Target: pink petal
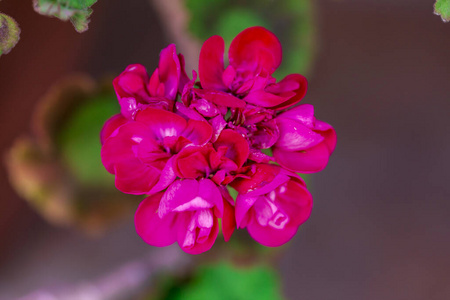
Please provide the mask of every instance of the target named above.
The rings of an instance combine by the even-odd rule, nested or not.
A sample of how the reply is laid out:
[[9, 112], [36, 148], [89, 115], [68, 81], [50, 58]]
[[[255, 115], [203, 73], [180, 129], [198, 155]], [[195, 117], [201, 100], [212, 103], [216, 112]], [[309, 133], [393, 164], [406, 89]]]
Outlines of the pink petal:
[[237, 70], [243, 69], [258, 72], [262, 69], [272, 74], [277, 69], [281, 62], [282, 56], [281, 44], [278, 39], [274, 34], [262, 27], [251, 27], [243, 31], [235, 37], [230, 46], [229, 53], [229, 63]]
[[246, 178], [239, 178], [232, 182], [231, 186], [235, 189], [241, 194], [250, 197], [254, 197], [262, 195], [270, 192], [279, 186], [289, 181], [292, 175], [284, 171], [281, 167], [271, 164], [256, 164], [252, 166], [256, 167], [255, 168], [252, 175]]
[[223, 129], [226, 127], [227, 123], [224, 119], [222, 115], [220, 114], [213, 118], [209, 121], [211, 125], [213, 130], [213, 134], [211, 138], [211, 142], [215, 142], [220, 135]]
[[222, 80], [226, 87], [230, 88], [236, 76], [236, 71], [230, 64], [223, 72], [222, 76]]
[[183, 245], [185, 241], [185, 235], [181, 234], [182, 230], [180, 228], [178, 238], [178, 243], [183, 251], [189, 254], [200, 254], [210, 249], [214, 243], [217, 237], [219, 231], [218, 220], [216, 217], [213, 217], [213, 223], [212, 228], [208, 230], [209, 235], [208, 233], [207, 237], [203, 237], [200, 244], [198, 241], [198, 238], [192, 246], [183, 246]]
[[199, 177], [205, 177], [211, 171], [209, 165], [207, 158], [209, 154], [210, 147], [187, 146], [176, 156], [174, 162], [176, 175], [181, 178], [186, 178], [195, 179]]
[[138, 109], [138, 103], [137, 103], [135, 98], [129, 97], [122, 97], [124, 98], [119, 98], [119, 104], [121, 108], [121, 114], [126, 118], [130, 120], [134, 120], [135, 115]]
[[263, 153], [259, 150], [257, 150], [251, 147], [248, 159], [254, 161], [258, 163], [266, 163], [270, 162], [272, 158], [269, 156]]
[[297, 228], [309, 218], [312, 208], [312, 196], [306, 188], [302, 180], [294, 175], [290, 180], [267, 193], [256, 200], [251, 209], [252, 211], [250, 220], [248, 221], [247, 228], [251, 236], [263, 245], [274, 247], [279, 246], [289, 241], [297, 231]]
[[155, 108], [168, 110], [173, 104], [168, 100], [164, 98], [160, 98], [150, 97], [146, 99], [148, 104], [144, 104], [137, 102], [135, 98], [129, 97], [122, 97], [124, 98], [119, 98], [118, 102], [121, 107], [121, 113], [126, 119], [131, 120], [135, 120], [135, 117], [138, 111], [142, 110], [148, 107], [152, 107]]
[[223, 202], [222, 196], [219, 189], [211, 180], [207, 179], [204, 179], [199, 181], [199, 196], [203, 198], [203, 199], [207, 199], [214, 205], [215, 209], [215, 215], [220, 218], [223, 216], [224, 205]]
[[245, 106], [245, 101], [242, 100], [227, 93], [218, 90], [194, 89], [194, 91], [198, 96], [211, 102], [218, 105], [229, 107], [235, 107], [244, 108]]
[[211, 179], [214, 183], [220, 186], [221, 185], [222, 185], [226, 177], [227, 173], [227, 171], [223, 169], [221, 169], [216, 172], [215, 173]]
[[177, 233], [173, 225], [177, 220], [177, 216], [175, 213], [169, 214], [163, 218], [159, 217], [157, 212], [161, 198], [164, 193], [158, 193], [149, 197], [148, 197], [142, 201], [137, 210], [135, 216], [135, 225], [138, 235], [147, 243], [153, 246], [160, 247], [168, 246], [174, 243], [177, 239]]
[[178, 180], [171, 184], [164, 194], [158, 212], [161, 218], [174, 211], [178, 207], [184, 208], [181, 206], [187, 203], [186, 210], [191, 206], [190, 208], [194, 208], [193, 210], [201, 208], [208, 208], [212, 207], [212, 204], [202, 199], [197, 198], [198, 190], [198, 181], [191, 179], [187, 179], [182, 181]]
[[[320, 130], [321, 124], [317, 124], [318, 128], [314, 126], [315, 120], [314, 113], [314, 109], [313, 105], [309, 104], [302, 104], [288, 110], [280, 114], [277, 118], [278, 119], [284, 118], [298, 121], [299, 122], [305, 126], [311, 129], [318, 130]], [[322, 130], [326, 130], [330, 128], [325, 128]]]
[[161, 149], [161, 145], [156, 140], [147, 138], [139, 141], [139, 143], [137, 146], [133, 146], [132, 149], [133, 153], [139, 158], [139, 160], [145, 164], [150, 164], [156, 166], [160, 169], [164, 169], [163, 168], [167, 161], [171, 156], [172, 154], [165, 151], [165, 150]]
[[193, 88], [196, 82], [197, 78], [197, 72], [194, 70], [192, 70], [192, 80], [190, 80], [185, 84], [183, 89], [181, 93], [181, 100], [184, 105], [188, 107], [194, 97]]
[[238, 167], [239, 168], [235, 162], [226, 156], [228, 151], [229, 151], [229, 147], [227, 146], [219, 146], [216, 150], [212, 150], [209, 154], [209, 161], [210, 165], [213, 170], [219, 170], [216, 174], [222, 171], [224, 176], [229, 173], [233, 171], [237, 171]]
[[[258, 90], [259, 84], [261, 84], [261, 82], [264, 82], [264, 85], [267, 81], [266, 78], [262, 78], [261, 76], [257, 75], [255, 77], [251, 78], [251, 77], [243, 82], [238, 88], [235, 92], [235, 93], [240, 95], [242, 94], [246, 94], [249, 90], [254, 88], [255, 86], [257, 87], [253, 90]], [[259, 89], [263, 89], [265, 87], [263, 86]]]
[[223, 198], [224, 204], [224, 212], [222, 220], [222, 231], [224, 238], [224, 239], [227, 243], [231, 237], [231, 236], [236, 228], [236, 223], [234, 205], [234, 200], [226, 189], [227, 188], [221, 188], [220, 190]]
[[164, 87], [164, 86], [160, 81], [159, 70], [157, 67], [153, 73], [148, 83], [148, 88], [149, 94], [153, 97], [163, 97], [164, 95], [164, 91], [160, 92], [159, 93], [160, 86]]
[[[303, 76], [299, 74], [291, 74], [287, 76], [277, 84], [284, 86], [284, 88], [295, 93], [295, 95], [285, 102], [277, 106], [272, 109], [281, 110], [296, 104], [297, 103], [302, 100], [305, 95], [307, 91], [308, 84], [307, 79]], [[299, 87], [293, 90], [291, 89], [294, 85], [291, 83], [296, 83]]]
[[100, 134], [100, 139], [102, 146], [106, 140], [110, 137], [117, 135], [119, 127], [120, 127], [128, 122], [128, 120], [121, 114], [116, 114], [107, 120], [103, 126], [101, 131]]
[[191, 119], [201, 121], [206, 121], [204, 117], [199, 114], [198, 112], [193, 109], [187, 107], [181, 102], [176, 102], [175, 106], [176, 108], [176, 113], [179, 115], [184, 116], [188, 119]]
[[214, 144], [215, 150], [222, 146], [227, 146], [227, 151], [224, 156], [235, 162], [239, 169], [246, 162], [249, 154], [249, 147], [247, 141], [238, 133], [230, 129], [224, 129], [217, 140]]
[[247, 214], [250, 209], [257, 200], [259, 196], [249, 197], [246, 195], [239, 194], [237, 197], [235, 206], [235, 210], [236, 222], [238, 228], [243, 228], [247, 225], [245, 224], [241, 224], [243, 220]]
[[202, 88], [206, 89], [217, 90], [225, 91], [227, 89], [222, 80], [222, 75], [224, 71], [224, 65], [223, 61], [224, 53], [224, 41], [222, 37], [218, 36], [213, 36], [205, 41], [201, 49], [199, 60], [199, 76], [202, 86]]
[[280, 172], [280, 168], [272, 164], [252, 164], [248, 174], [245, 174], [245, 177], [243, 176], [233, 181], [230, 185], [233, 188], [240, 194], [246, 194], [262, 187], [268, 183], [272, 182], [277, 176]]
[[261, 195], [269, 193], [279, 186], [289, 181], [289, 176], [281, 172], [277, 174], [277, 175], [273, 180], [269, 181], [263, 180], [258, 183], [258, 188], [252, 190], [248, 190], [245, 195], [249, 197], [252, 197]]
[[258, 91], [252, 91], [243, 99], [248, 103], [253, 104], [258, 106], [267, 107], [274, 107], [279, 105], [283, 103], [293, 96], [290, 94], [286, 96], [278, 95], [271, 94], [261, 90], [256, 90]]
[[264, 87], [265, 91], [274, 94], [280, 94], [292, 91], [297, 89], [300, 87], [300, 83], [297, 82], [293, 80], [291, 80], [285, 79], [289, 77], [285, 77], [284, 79], [277, 83], [268, 84], [268, 85]]
[[277, 125], [276, 120], [273, 119], [266, 122], [262, 122], [258, 124], [257, 128], [251, 135], [249, 139], [253, 147], [259, 149], [266, 149], [271, 147], [278, 141], [280, 133]]
[[268, 226], [263, 226], [254, 219], [250, 219], [250, 220], [246, 227], [251, 237], [261, 244], [268, 247], [277, 247], [282, 245], [286, 243], [291, 240], [293, 236], [298, 232], [298, 226], [287, 226], [282, 230], [278, 230]]
[[167, 162], [162, 170], [158, 181], [149, 192], [149, 194], [155, 193], [161, 191], [165, 189], [176, 179], [176, 175], [173, 168], [173, 161], [175, 157], [173, 155]]
[[[184, 57], [182, 54], [178, 54], [178, 57], [180, 65], [181, 70], [178, 88], [178, 93], [181, 94], [182, 94], [183, 91], [185, 86], [190, 82], [190, 80], [186, 73], [185, 68], [185, 62]], [[194, 80], [195, 82], [195, 77]]]
[[273, 156], [278, 164], [288, 169], [296, 172], [307, 173], [311, 173], [318, 172], [325, 168], [329, 160], [330, 152], [326, 144], [325, 143], [321, 143], [308, 149], [300, 151], [286, 151], [277, 147], [273, 147]]
[[317, 145], [324, 140], [323, 136], [313, 131], [297, 121], [285, 118], [276, 118], [279, 131], [279, 136], [278, 140], [275, 145], [278, 148], [289, 151], [305, 150], [312, 147]]
[[137, 159], [124, 162], [119, 162], [114, 165], [115, 169], [115, 184], [116, 188], [125, 193], [139, 195], [144, 194], [148, 194], [149, 192], [158, 181], [160, 174], [160, 170], [154, 167], [149, 165], [145, 165]]
[[148, 126], [151, 132], [160, 139], [169, 136], [180, 136], [187, 124], [185, 119], [171, 112], [163, 110], [151, 108], [148, 108], [137, 113], [136, 117], [136, 121], [144, 124]]
[[202, 98], [198, 98], [193, 101], [192, 102], [190, 106], [191, 107], [196, 109], [202, 116], [207, 117], [213, 117], [221, 113], [218, 109], [214, 104], [207, 100]]
[[101, 152], [102, 163], [110, 173], [114, 174], [114, 164], [124, 161], [132, 160], [137, 156], [133, 149], [137, 147], [142, 141], [150, 141], [155, 138], [145, 125], [135, 122], [129, 122], [118, 128], [118, 132], [115, 136], [111, 136], [107, 139], [102, 147]]
[[319, 133], [323, 136], [324, 136], [325, 141], [324, 141], [327, 146], [330, 153], [331, 154], [334, 150], [336, 146], [337, 139], [335, 130], [332, 126], [322, 121], [316, 119], [314, 129], [321, 132]]
[[291, 180], [286, 183], [275, 190], [276, 194], [275, 200], [278, 204], [284, 211], [289, 212], [290, 217], [292, 222], [298, 225], [303, 224], [310, 216], [312, 210], [313, 202], [312, 196], [306, 187], [303, 180], [295, 174], [296, 177], [291, 177]]
[[190, 119], [187, 123], [185, 130], [180, 134], [189, 140], [196, 145], [202, 145], [206, 143], [211, 139], [212, 135], [212, 128], [210, 124], [209, 126], [209, 123], [205, 121], [199, 121]]
[[180, 76], [181, 72], [181, 68], [179, 59], [176, 53], [176, 47], [173, 43], [161, 51], [159, 65], [158, 67], [159, 71], [159, 77], [162, 84], [163, 82], [165, 89], [165, 97], [174, 100], [177, 94]]
[[163, 197], [161, 201], [158, 214], [162, 217], [171, 212], [179, 212], [194, 211], [209, 208], [216, 206], [219, 211], [223, 214], [223, 203], [221, 194], [216, 185], [210, 179], [204, 179], [199, 181], [191, 179], [186, 179], [181, 181], [179, 180], [170, 185]]
[[143, 98], [145, 98], [149, 96], [146, 89], [146, 85], [149, 79], [147, 72], [144, 66], [137, 64], [133, 64], [135, 65], [130, 65], [117, 77], [113, 80], [113, 85], [117, 95], [119, 99], [123, 97], [136, 96]]

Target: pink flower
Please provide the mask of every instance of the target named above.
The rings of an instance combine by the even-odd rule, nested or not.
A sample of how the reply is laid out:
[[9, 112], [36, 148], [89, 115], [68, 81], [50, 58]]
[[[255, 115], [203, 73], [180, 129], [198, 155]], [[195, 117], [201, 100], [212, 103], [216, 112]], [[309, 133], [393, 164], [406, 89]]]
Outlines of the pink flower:
[[308, 104], [303, 104], [289, 110], [279, 115], [276, 119], [280, 134], [279, 138], [273, 148], [273, 155], [277, 163], [290, 170], [303, 173], [311, 173], [321, 171], [327, 164], [330, 156], [334, 150], [336, 145], [336, 133], [332, 126], [315, 118], [313, 106]]
[[228, 126], [239, 132], [244, 136], [246, 136], [250, 145], [255, 149], [265, 149], [269, 148], [277, 141], [279, 134], [278, 128], [275, 119], [274, 121], [275, 111], [271, 109], [267, 109], [249, 104], [243, 109], [232, 109], [231, 117], [228, 123]]
[[[162, 50], [158, 67], [150, 77], [142, 65], [131, 65], [113, 82], [121, 107], [121, 114], [115, 115], [106, 122], [101, 133], [102, 161], [106, 169], [115, 176], [117, 188], [125, 193], [150, 195], [140, 204], [135, 216], [136, 230], [145, 242], [154, 246], [163, 247], [177, 242], [183, 251], [197, 255], [211, 248], [218, 235], [220, 218], [225, 241], [229, 240], [235, 228], [246, 228], [251, 236], [261, 244], [272, 247], [283, 245], [290, 240], [311, 214], [312, 198], [303, 180], [293, 172], [311, 173], [323, 170], [336, 144], [336, 135], [333, 127], [315, 118], [312, 105], [306, 104], [294, 107], [306, 95], [307, 81], [302, 75], [292, 74], [277, 82], [272, 75], [281, 63], [282, 53], [280, 42], [274, 34], [261, 27], [251, 27], [238, 34], [232, 42], [228, 51], [229, 65], [224, 67], [224, 40], [219, 36], [210, 37], [202, 46], [199, 62], [199, 83], [195, 70], [190, 81], [184, 70], [184, 57], [176, 54], [175, 44]], [[235, 201], [227, 189], [228, 184], [239, 192]], [[261, 150], [272, 148], [273, 158], [267, 155]], [[269, 163], [276, 161], [279, 165]]]
[[103, 164], [109, 172], [116, 175], [115, 183], [117, 188], [123, 192], [133, 194], [145, 194], [157, 192], [167, 187], [176, 177], [173, 171], [171, 162], [172, 157], [187, 145], [203, 145], [210, 140], [212, 133], [211, 127], [207, 122], [192, 120], [187, 121], [174, 113], [163, 110], [151, 108], [147, 108], [137, 113], [135, 122], [128, 122], [117, 129], [115, 133], [105, 140], [102, 148], [101, 155]]
[[182, 91], [184, 86], [189, 80], [184, 70], [184, 59], [182, 55], [177, 56], [175, 45], [172, 44], [161, 51], [159, 65], [150, 78], [144, 66], [137, 64], [128, 66], [118, 77], [114, 79], [113, 84], [116, 92], [123, 116], [128, 119], [133, 120], [137, 111], [150, 107], [171, 110], [173, 109], [173, 104], [178, 92]]
[[307, 86], [307, 81], [302, 75], [294, 74], [287, 76], [278, 83], [271, 75], [281, 63], [282, 53], [280, 42], [274, 34], [261, 27], [252, 27], [243, 31], [232, 41], [228, 54], [230, 64], [225, 70], [223, 61], [224, 49], [224, 40], [219, 36], [214, 36], [205, 41], [201, 50], [199, 64], [199, 73], [202, 90], [196, 89], [195, 92], [201, 97], [215, 103], [234, 103], [228, 107], [243, 107], [242, 103], [233, 99], [230, 93], [236, 97], [250, 104], [266, 108], [283, 109], [293, 105], [302, 99], [306, 92]]
[[187, 146], [175, 157], [173, 162], [175, 174], [181, 178], [197, 179], [200, 178], [209, 178], [218, 185], [225, 185], [232, 181], [239, 170], [247, 160], [249, 153], [249, 148], [246, 140], [239, 134], [229, 129], [225, 129], [214, 144], [210, 143], [203, 146]]
[[[224, 217], [224, 200], [221, 192], [217, 186], [209, 179], [195, 180], [189, 179], [175, 181], [168, 189], [165, 193], [158, 193], [145, 199], [140, 205], [135, 215], [135, 223], [137, 232], [145, 242], [151, 245], [161, 247], [167, 246], [177, 241], [182, 250], [191, 254], [198, 254], [206, 251], [210, 249], [215, 241], [219, 231], [218, 218]], [[229, 226], [224, 226], [224, 230], [229, 238], [231, 234]], [[228, 210], [230, 205], [227, 202]]]
[[291, 173], [278, 166], [269, 164], [255, 164], [253, 174], [248, 178], [238, 178], [231, 184], [239, 193], [236, 202], [235, 212], [237, 226], [241, 228], [247, 228], [248, 232], [255, 240], [263, 245], [271, 247], [276, 247], [284, 244], [290, 240], [296, 233], [299, 226], [305, 222], [309, 217], [312, 209], [312, 197], [307, 189], [305, 184], [302, 179], [293, 173]]

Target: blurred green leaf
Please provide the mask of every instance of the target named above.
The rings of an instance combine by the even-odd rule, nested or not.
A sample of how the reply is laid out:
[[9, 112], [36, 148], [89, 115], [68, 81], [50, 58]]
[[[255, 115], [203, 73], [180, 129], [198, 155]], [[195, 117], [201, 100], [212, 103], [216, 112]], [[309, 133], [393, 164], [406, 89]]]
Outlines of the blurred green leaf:
[[228, 185], [227, 184], [227, 189], [231, 197], [232, 197], [235, 201], [238, 195], [238, 192], [233, 188]]
[[434, 7], [434, 12], [436, 15], [440, 15], [443, 21], [446, 22], [450, 21], [450, 0], [437, 0]]
[[115, 95], [111, 93], [94, 98], [77, 108], [70, 116], [60, 131], [59, 137], [59, 142], [63, 159], [71, 171], [80, 182], [89, 186], [112, 186], [114, 177], [105, 170], [101, 162], [100, 155], [101, 147], [99, 134], [105, 121], [113, 115], [119, 112], [119, 109]]
[[266, 154], [267, 155], [272, 157], [273, 156], [272, 149], [273, 148], [268, 148], [266, 149], [261, 149], [262, 153]]
[[89, 17], [92, 12], [91, 6], [97, 2], [97, 0], [34, 0], [34, 7], [35, 11], [43, 15], [56, 17], [64, 21], [70, 20], [74, 26], [76, 30], [81, 33], [88, 29]]
[[237, 267], [229, 263], [222, 262], [217, 264], [202, 266], [198, 268], [192, 279], [179, 286], [173, 286], [163, 299], [178, 300], [280, 300], [284, 298], [281, 295], [279, 278], [275, 271], [269, 267], [264, 265]]
[[20, 29], [16, 21], [11, 17], [0, 12], [0, 55], [9, 53], [12, 48], [16, 45], [20, 38]]
[[76, 31], [81, 33], [82, 32], [86, 31], [88, 28], [89, 18], [92, 12], [92, 10], [81, 10], [73, 15], [70, 19]]
[[215, 23], [216, 19], [215, 18], [217, 14], [215, 11], [221, 11], [226, 6], [227, 0], [186, 0], [186, 5], [191, 15], [189, 26], [189, 30], [195, 35], [203, 39], [215, 34], [211, 34], [211, 26]]
[[[304, 180], [306, 185], [309, 186], [309, 185], [311, 181], [310, 179], [311, 179], [309, 174], [297, 173], [297, 175], [298, 175]], [[310, 189], [311, 191], [311, 188]]]
[[313, 23], [313, 9], [311, 0], [288, 0], [284, 1], [260, 0], [187, 0], [186, 4], [191, 16], [189, 25], [189, 29], [194, 35], [203, 40], [213, 35], [219, 35], [224, 38], [226, 45], [230, 44], [233, 38], [241, 31], [252, 26], [263, 26], [275, 33], [282, 42], [284, 61], [274, 76], [280, 78], [291, 73], [303, 73], [307, 72], [313, 60], [315, 39]]
[[215, 31], [220, 33], [220, 34], [224, 39], [227, 45], [229, 46], [233, 38], [243, 30], [249, 27], [255, 26], [259, 26], [268, 27], [270, 26], [262, 17], [255, 12], [251, 10], [240, 8], [231, 8], [222, 14], [221, 14], [215, 25]]

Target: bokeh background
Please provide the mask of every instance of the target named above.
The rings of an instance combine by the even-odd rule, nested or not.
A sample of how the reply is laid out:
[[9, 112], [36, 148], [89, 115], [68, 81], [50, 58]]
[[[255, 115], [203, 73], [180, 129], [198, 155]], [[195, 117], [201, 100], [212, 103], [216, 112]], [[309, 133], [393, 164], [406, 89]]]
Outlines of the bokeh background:
[[[311, 11], [314, 44], [309, 66], [305, 69], [309, 82], [309, 90], [303, 102], [314, 104], [317, 117], [333, 125], [338, 133], [338, 144], [327, 168], [320, 173], [310, 176], [309, 183], [315, 202], [312, 216], [290, 243], [281, 249], [274, 263], [280, 276], [281, 289], [285, 299], [369, 299], [431, 299], [450, 299], [450, 42], [450, 26], [433, 14], [433, 1], [413, 0], [317, 0]], [[146, 288], [144, 282], [155, 285], [157, 280], [148, 280], [160, 270], [176, 270], [196, 262], [176, 248], [155, 249], [145, 244], [135, 233], [131, 218], [124, 218], [101, 234], [87, 236], [76, 229], [51, 225], [22, 199], [10, 185], [6, 167], [0, 168], [0, 299], [59, 299], [53, 295], [71, 295], [76, 299], [123, 299], [138, 299]], [[1, 11], [15, 17], [22, 30], [20, 43], [8, 54], [0, 58], [0, 152], [4, 158], [17, 137], [30, 132], [30, 121], [37, 103], [51, 86], [60, 79], [75, 72], [87, 73], [97, 79], [117, 75], [130, 63], [141, 63], [151, 70], [156, 67], [160, 48], [180, 39], [167, 27], [171, 20], [156, 5], [144, 0], [101, 0], [95, 4], [89, 31], [77, 34], [70, 24], [35, 14], [30, 1], [4, 1], [0, 5]]]

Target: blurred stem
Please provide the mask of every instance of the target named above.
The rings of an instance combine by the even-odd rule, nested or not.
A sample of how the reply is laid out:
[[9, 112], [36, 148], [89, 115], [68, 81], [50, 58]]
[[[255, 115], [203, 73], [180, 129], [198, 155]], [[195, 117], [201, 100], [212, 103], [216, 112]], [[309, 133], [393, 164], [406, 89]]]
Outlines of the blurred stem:
[[[189, 32], [188, 27], [190, 17], [185, 5], [185, 1], [181, 0], [148, 0], [150, 4], [154, 7], [160, 17], [160, 21], [163, 25], [164, 30], [171, 41], [175, 42], [178, 48], [178, 52], [182, 52], [185, 57], [186, 67], [187, 70], [197, 69], [198, 61], [198, 55], [200, 52], [201, 43]], [[189, 76], [190, 71], [187, 71]]]

